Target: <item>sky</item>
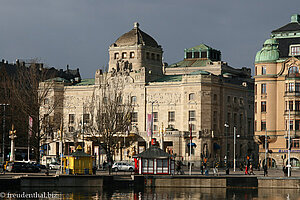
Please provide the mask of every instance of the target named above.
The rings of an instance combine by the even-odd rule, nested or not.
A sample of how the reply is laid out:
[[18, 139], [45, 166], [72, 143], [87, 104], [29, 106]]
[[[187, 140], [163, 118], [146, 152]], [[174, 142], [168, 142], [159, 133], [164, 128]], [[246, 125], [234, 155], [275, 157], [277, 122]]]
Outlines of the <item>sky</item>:
[[152, 36], [162, 47], [164, 51], [164, 62], [171, 64], [184, 59], [184, 48], [189, 48], [203, 43], [222, 52], [222, 60], [226, 62], [231, 66], [237, 68], [244, 67], [250, 67], [253, 72], [255, 54], [261, 48], [264, 41], [270, 37], [271, 31], [289, 23], [292, 14], [300, 13], [300, 0], [294, 0], [228, 0], [224, 1], [218, 0], [8, 0], [0, 0], [0, 60], [4, 59], [11, 63], [18, 59], [37, 59], [49, 67], [61, 68], [66, 69], [67, 63], [72, 69], [79, 68], [82, 78], [93, 78], [96, 70], [108, 64], [108, 48], [113, 43], [123, 34], [131, 30], [134, 22], [139, 22], [140, 29]]

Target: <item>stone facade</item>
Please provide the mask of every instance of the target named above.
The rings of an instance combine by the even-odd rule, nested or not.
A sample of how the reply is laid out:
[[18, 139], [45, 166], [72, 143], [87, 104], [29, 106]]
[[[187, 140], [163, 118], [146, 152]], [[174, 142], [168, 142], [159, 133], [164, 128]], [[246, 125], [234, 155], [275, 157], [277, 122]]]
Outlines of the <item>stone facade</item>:
[[[65, 132], [64, 143], [65, 153], [71, 150], [65, 146], [74, 146], [74, 139], [81, 143], [83, 138], [79, 126], [84, 114], [88, 113], [87, 105], [92, 102], [96, 105], [101, 96], [101, 84], [106, 76], [110, 79], [121, 76], [125, 81], [124, 96], [134, 99], [134, 111], [136, 119], [131, 122], [130, 133], [138, 136], [137, 141], [132, 145], [115, 152], [114, 159], [130, 160], [133, 153], [140, 153], [148, 147], [151, 138], [147, 134], [147, 115], [153, 113], [154, 117], [153, 128], [154, 136], [163, 150], [179, 157], [185, 162], [189, 160], [189, 147], [192, 145], [191, 162], [198, 167], [201, 160], [206, 159], [211, 164], [219, 161], [223, 163], [226, 153], [226, 142], [228, 153], [228, 161], [233, 163], [233, 127], [235, 126], [239, 136], [236, 146], [236, 153], [238, 161], [243, 161], [248, 154], [255, 160], [255, 146], [253, 140], [253, 105], [254, 101], [253, 90], [253, 82], [251, 78], [251, 72], [249, 68], [236, 69], [231, 67], [225, 62], [221, 61], [220, 51], [215, 50], [205, 45], [201, 45], [194, 49], [195, 56], [191, 58], [186, 58], [182, 61], [168, 66], [162, 63], [162, 49], [153, 38], [140, 30], [136, 22], [134, 28], [120, 37], [109, 49], [109, 71], [104, 73], [100, 70], [96, 71], [95, 80], [85, 80], [74, 86], [69, 86], [62, 82], [56, 83], [58, 88], [62, 88], [60, 96], [64, 106], [49, 115], [55, 116], [56, 111], [62, 113], [63, 125]], [[57, 136], [43, 140], [45, 154], [55, 156], [58, 151]], [[98, 154], [98, 144], [91, 141], [91, 134], [86, 129], [85, 138], [85, 151], [93, 154]], [[207, 56], [208, 52], [214, 52], [214, 57], [197, 57], [198, 54]], [[190, 140], [190, 127], [192, 131], [192, 144], [189, 146]], [[125, 140], [130, 140], [129, 135], [123, 135]], [[224, 126], [225, 122], [230, 126], [226, 131]], [[185, 58], [189, 54], [190, 50], [185, 50]], [[91, 116], [90, 120], [94, 120]]]

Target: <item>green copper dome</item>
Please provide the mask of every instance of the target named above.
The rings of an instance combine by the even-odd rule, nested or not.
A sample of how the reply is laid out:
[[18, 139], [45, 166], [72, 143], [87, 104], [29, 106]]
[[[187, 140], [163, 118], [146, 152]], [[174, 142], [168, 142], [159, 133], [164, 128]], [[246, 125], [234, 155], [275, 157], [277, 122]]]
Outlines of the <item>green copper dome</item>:
[[269, 39], [267, 39], [264, 43], [263, 48], [259, 51], [257, 53], [255, 59], [255, 63], [266, 62], [274, 62], [279, 59], [279, 57], [278, 42], [273, 38]]

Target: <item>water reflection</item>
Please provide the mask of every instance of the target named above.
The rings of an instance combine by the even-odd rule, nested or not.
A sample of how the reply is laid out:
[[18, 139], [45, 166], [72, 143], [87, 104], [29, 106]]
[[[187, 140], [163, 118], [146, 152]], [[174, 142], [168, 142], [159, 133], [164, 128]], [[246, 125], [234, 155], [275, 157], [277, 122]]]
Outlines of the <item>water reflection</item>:
[[[121, 189], [114, 189], [110, 187], [105, 189], [99, 188], [86, 188], [80, 187], [78, 188], [74, 187], [72, 188], [22, 188], [18, 190], [12, 190], [0, 191], [6, 193], [21, 193], [25, 192], [27, 194], [37, 193], [41, 194], [44, 193], [48, 193], [55, 194], [55, 198], [51, 199], [62, 199], [75, 200], [80, 199], [84, 200], [91, 199], [112, 199], [125, 200], [129, 199], [140, 200], [148, 200], [174, 199], [178, 200], [195, 199], [203, 199], [207, 200], [212, 199], [216, 200], [223, 199], [228, 199], [245, 200], [252, 199], [281, 200], [300, 199], [300, 190], [296, 189], [237, 189], [215, 188], [148, 188], [141, 190], [137, 190], [133, 188]], [[41, 197], [36, 199], [42, 199]]]

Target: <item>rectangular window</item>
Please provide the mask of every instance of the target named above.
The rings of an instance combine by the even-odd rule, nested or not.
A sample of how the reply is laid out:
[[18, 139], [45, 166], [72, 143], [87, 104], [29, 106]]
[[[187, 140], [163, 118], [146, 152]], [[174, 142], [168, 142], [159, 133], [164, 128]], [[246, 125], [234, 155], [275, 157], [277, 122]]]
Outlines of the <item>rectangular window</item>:
[[119, 59], [119, 53], [115, 53], [114, 55], [114, 59]]
[[300, 101], [295, 101], [295, 109], [296, 111], [300, 111]]
[[201, 58], [207, 58], [207, 52], [205, 51], [206, 52], [201, 52]]
[[134, 58], [135, 57], [135, 53], [134, 52], [130, 52], [130, 58]]
[[289, 92], [294, 92], [294, 83], [289, 83]]
[[195, 111], [193, 110], [191, 111], [189, 111], [189, 121], [196, 121]]
[[155, 54], [153, 53], [151, 53], [151, 59], [154, 60], [155, 60]]
[[293, 120], [290, 120], [289, 126], [291, 131], [292, 130], [293, 130], [294, 125], [293, 124]]
[[266, 84], [261, 84], [261, 94], [266, 94]]
[[69, 124], [73, 124], [75, 121], [75, 115], [73, 114], [69, 114]]
[[266, 75], [266, 66], [262, 66], [262, 75]]
[[289, 101], [289, 110], [292, 111], [293, 111], [293, 101]]
[[132, 96], [131, 99], [131, 103], [134, 104], [136, 103], [137, 99], [137, 97], [136, 96]]
[[261, 121], [261, 131], [267, 130], [266, 129], [266, 121]]
[[255, 67], [255, 75], [257, 75], [257, 67]]
[[138, 122], [138, 113], [137, 112], [133, 112], [132, 115], [131, 122]]
[[300, 92], [300, 83], [295, 83], [295, 92]]
[[122, 54], [122, 59], [126, 59], [127, 58], [127, 54], [128, 53], [124, 52]]
[[254, 89], [255, 95], [257, 95], [257, 84], [255, 84]]
[[261, 104], [261, 112], [266, 112], [266, 101], [262, 101]]
[[229, 96], [227, 96], [227, 103], [230, 103], [231, 99], [231, 97]]
[[292, 56], [296, 55], [300, 55], [300, 46], [291, 46], [290, 49], [290, 55]]
[[175, 120], [175, 111], [169, 111], [168, 114], [168, 122], [174, 122]]
[[158, 54], [156, 55], [157, 59], [156, 57], [157, 61], [160, 61], [160, 55]]
[[83, 114], [83, 122], [87, 124], [90, 122], [90, 115], [88, 114]]
[[190, 93], [189, 96], [189, 100], [194, 100], [195, 98], [195, 93]]
[[255, 102], [254, 109], [255, 113], [257, 113], [257, 102]]
[[153, 112], [153, 120], [154, 122], [158, 122], [158, 112]]
[[192, 52], [186, 52], [186, 58], [192, 58]]
[[148, 52], [146, 52], [146, 59], [150, 59], [150, 53]]
[[200, 54], [199, 56], [199, 52], [194, 52], [194, 58], [199, 58]]
[[257, 131], [257, 121], [255, 119], [254, 126], [254, 131]]
[[300, 129], [300, 120], [295, 120], [295, 130], [300, 130], [299, 127]]
[[49, 99], [47, 98], [45, 98], [44, 101], [44, 105], [47, 105], [49, 103]]

